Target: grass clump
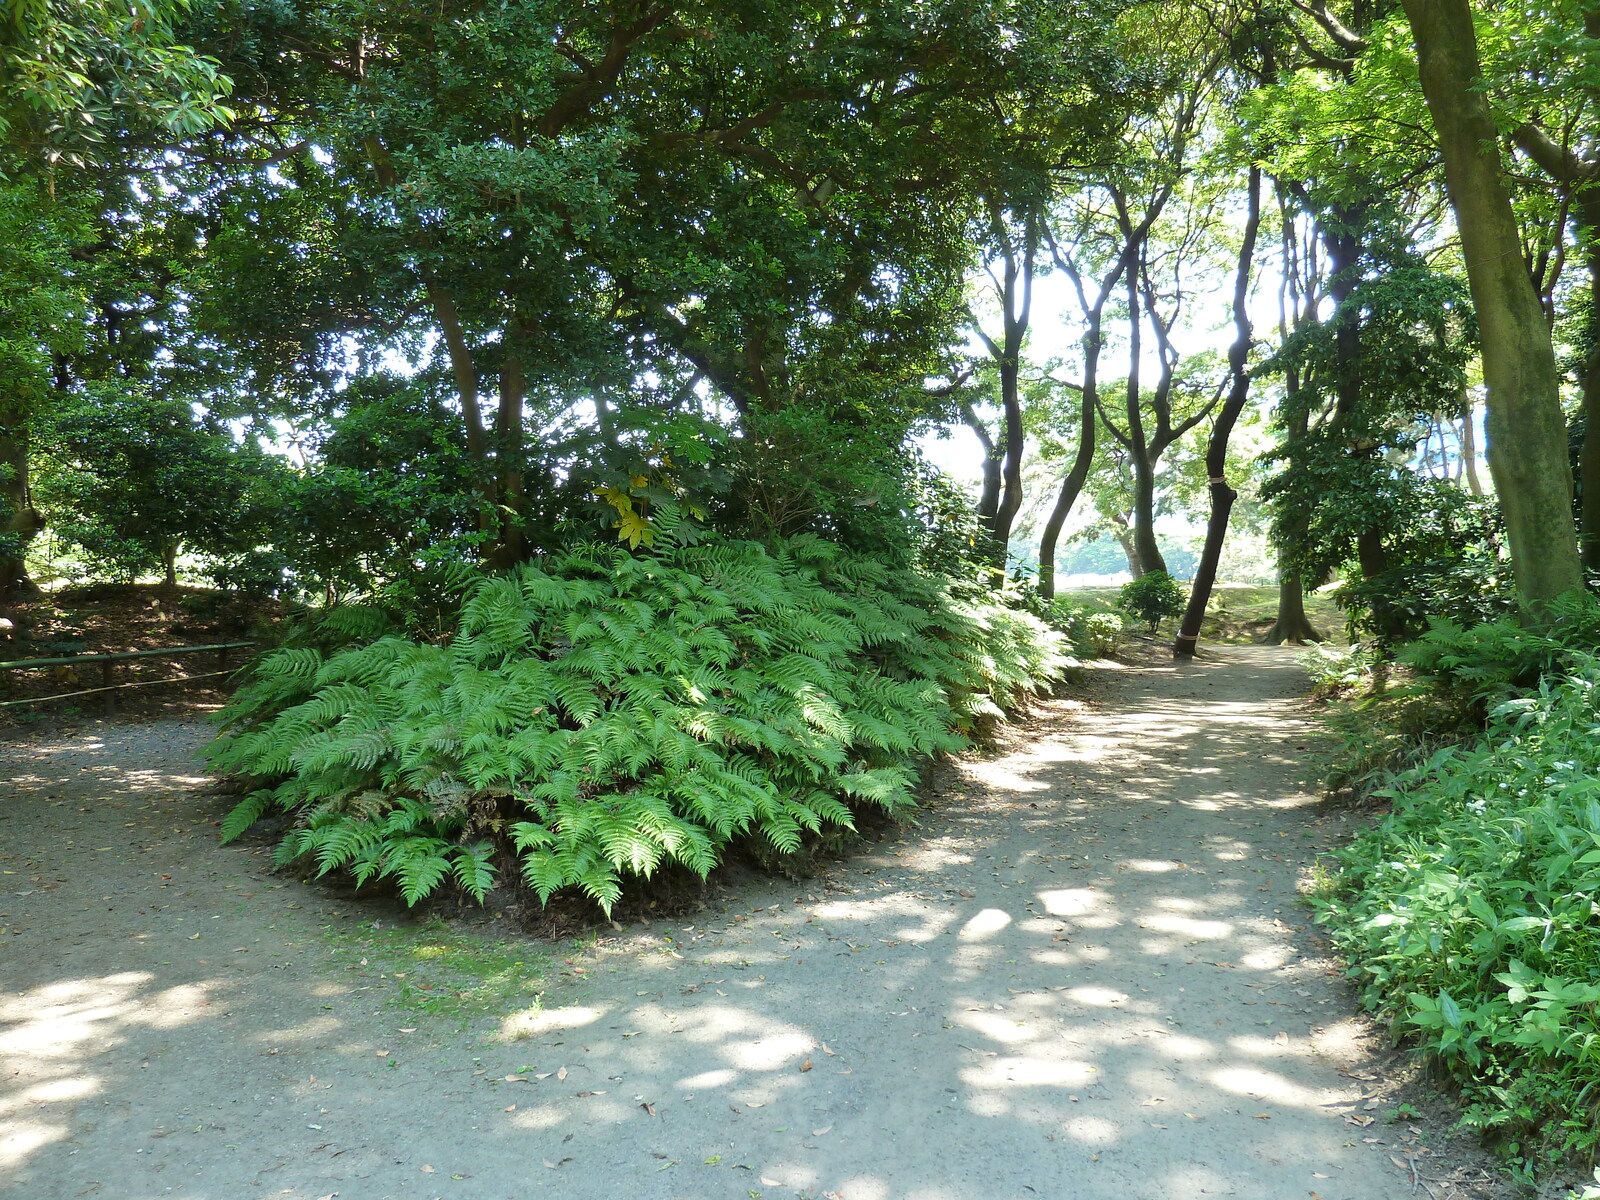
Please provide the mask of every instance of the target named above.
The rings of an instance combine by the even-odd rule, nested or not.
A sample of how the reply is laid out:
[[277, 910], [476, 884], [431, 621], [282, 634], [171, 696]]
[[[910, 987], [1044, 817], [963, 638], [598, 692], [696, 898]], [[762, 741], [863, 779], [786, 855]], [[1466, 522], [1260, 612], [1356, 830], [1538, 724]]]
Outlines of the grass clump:
[[366, 922], [351, 930], [324, 930], [335, 956], [350, 970], [362, 972], [370, 988], [382, 988], [390, 1005], [410, 1011], [466, 1022], [484, 1014], [498, 1015], [539, 1005], [551, 968], [552, 954], [536, 944], [491, 940], [452, 927], [434, 917], [420, 927], [385, 925], [380, 921]]
[[1376, 794], [1392, 801], [1392, 813], [1337, 855], [1337, 872], [1316, 904], [1369, 1007], [1387, 1016], [1461, 1086], [1465, 1119], [1525, 1169], [1557, 1155], [1592, 1159], [1600, 1148], [1600, 658], [1568, 649], [1565, 673], [1547, 675], [1530, 693], [1494, 703], [1481, 736], [1436, 750], [1426, 761], [1393, 776]]

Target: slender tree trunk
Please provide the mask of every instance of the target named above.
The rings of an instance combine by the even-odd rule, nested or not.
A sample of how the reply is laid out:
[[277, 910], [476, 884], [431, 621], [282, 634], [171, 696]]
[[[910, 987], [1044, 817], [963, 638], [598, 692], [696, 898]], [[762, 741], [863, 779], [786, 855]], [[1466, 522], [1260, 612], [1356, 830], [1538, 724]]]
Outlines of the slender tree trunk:
[[32, 504], [30, 491], [27, 416], [15, 406], [0, 402], [0, 601], [12, 601], [38, 596], [39, 590], [27, 574], [25, 557], [28, 547], [44, 526], [42, 517]]
[[1580, 554], [1582, 566], [1590, 572], [1600, 572], [1600, 200], [1590, 198], [1581, 207], [1583, 232], [1586, 236], [1585, 261], [1589, 277], [1590, 295], [1589, 330], [1590, 348], [1585, 360], [1582, 384], [1582, 411], [1584, 418], [1584, 439], [1580, 455], [1578, 473], [1580, 496]]
[[1215, 420], [1207, 446], [1206, 459], [1210, 496], [1210, 510], [1205, 541], [1192, 584], [1189, 600], [1173, 644], [1174, 658], [1192, 658], [1218, 569], [1231, 511], [1238, 494], [1225, 479], [1227, 447], [1234, 427], [1247, 402], [1251, 379], [1247, 361], [1253, 340], [1253, 328], [1248, 309], [1249, 289], [1261, 215], [1261, 172], [1258, 166], [1250, 167], [1247, 195], [1247, 217], [1238, 255], [1233, 302], [1235, 337], [1229, 350], [1230, 390]]
[[1461, 450], [1463, 469], [1469, 493], [1475, 497], [1482, 497], [1484, 493], [1482, 482], [1477, 469], [1477, 444], [1475, 424], [1475, 409], [1470, 393], [1464, 390], [1462, 396], [1461, 418], [1462, 423]]
[[1064, 479], [1049, 516], [1041, 532], [1039, 556], [1039, 590], [1046, 600], [1055, 596], [1056, 554], [1061, 532], [1082, 490], [1092, 466], [1096, 445], [1097, 411], [1097, 372], [1100, 338], [1098, 314], [1095, 314], [1085, 338], [1086, 367], [1080, 411], [1080, 431], [1078, 448], [1072, 467]]
[[982, 480], [980, 495], [977, 504], [977, 514], [987, 527], [992, 528], [995, 515], [998, 511], [1002, 479], [1001, 465], [994, 439], [988, 428], [970, 404], [962, 404], [961, 410], [964, 421], [979, 440], [983, 455], [981, 464]]
[[1489, 466], [1506, 524], [1513, 571], [1520, 600], [1535, 615], [1549, 600], [1581, 585], [1582, 573], [1572, 518], [1572, 481], [1552, 343], [1537, 294], [1525, 268], [1517, 226], [1502, 174], [1495, 123], [1479, 84], [1481, 72], [1472, 17], [1467, 0], [1403, 0], [1417, 48], [1422, 88], [1440, 140], [1449, 197], [1456, 214], [1479, 328], [1487, 392], [1486, 435]]
[[1154, 534], [1154, 466], [1143, 424], [1143, 397], [1141, 388], [1142, 322], [1137, 266], [1130, 264], [1126, 280], [1127, 300], [1129, 308], [1129, 371], [1126, 395], [1127, 445], [1134, 478], [1134, 503], [1132, 529], [1133, 554], [1130, 558], [1130, 570], [1137, 559], [1136, 578], [1155, 570], [1165, 571], [1166, 567]]
[[1296, 645], [1324, 640], [1322, 636], [1311, 624], [1305, 610], [1303, 582], [1298, 575], [1285, 574], [1280, 576], [1277, 616], [1274, 624], [1268, 631], [1264, 639], [1267, 644], [1278, 645], [1287, 643]]
[[1000, 385], [1001, 430], [998, 451], [1001, 484], [998, 501], [990, 526], [996, 565], [1003, 575], [1011, 531], [1023, 501], [1021, 467], [1025, 443], [1021, 395], [1021, 356], [1031, 317], [1033, 277], [1040, 235], [1039, 219], [1032, 215], [1024, 216], [1021, 248], [1012, 242], [1012, 232], [1005, 227], [1002, 213], [997, 208], [992, 216], [994, 231], [1003, 251], [1004, 273], [1000, 289], [1003, 328], [999, 344], [980, 333], [996, 364]]
[[164, 573], [163, 586], [168, 592], [175, 591], [177, 587], [176, 570], [176, 560], [179, 548], [177, 542], [170, 542], [163, 545], [162, 550], [162, 558]]
[[522, 355], [528, 333], [519, 318], [513, 318], [507, 329], [507, 343], [500, 376], [499, 402], [495, 426], [495, 481], [499, 504], [496, 513], [497, 541], [485, 560], [493, 568], [504, 569], [526, 560], [528, 549], [522, 526], [524, 516], [524, 407], [526, 384]]

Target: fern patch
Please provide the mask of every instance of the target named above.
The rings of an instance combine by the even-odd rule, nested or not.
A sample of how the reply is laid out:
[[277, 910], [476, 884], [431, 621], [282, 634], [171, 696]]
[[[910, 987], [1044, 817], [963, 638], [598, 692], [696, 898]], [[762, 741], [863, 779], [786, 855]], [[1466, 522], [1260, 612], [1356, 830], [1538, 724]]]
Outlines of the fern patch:
[[410, 904], [448, 885], [478, 899], [506, 881], [519, 881], [544, 900], [561, 890], [579, 889], [608, 912], [627, 883], [673, 863], [706, 876], [736, 839], [756, 838], [782, 854], [798, 849], [807, 835], [852, 825], [852, 804], [894, 811], [911, 804], [918, 762], [960, 748], [976, 727], [1051, 683], [1070, 665], [1060, 636], [1026, 613], [962, 595], [954, 582], [898, 570], [806, 535], [771, 549], [755, 542], [705, 539], [682, 545], [667, 530], [646, 550], [588, 544], [467, 586], [453, 637], [433, 645], [374, 628], [337, 649], [287, 648], [263, 657], [225, 715], [225, 730], [208, 751], [216, 767], [273, 781], [244, 800], [223, 823], [230, 839], [273, 810], [292, 815], [278, 858], [393, 883]]

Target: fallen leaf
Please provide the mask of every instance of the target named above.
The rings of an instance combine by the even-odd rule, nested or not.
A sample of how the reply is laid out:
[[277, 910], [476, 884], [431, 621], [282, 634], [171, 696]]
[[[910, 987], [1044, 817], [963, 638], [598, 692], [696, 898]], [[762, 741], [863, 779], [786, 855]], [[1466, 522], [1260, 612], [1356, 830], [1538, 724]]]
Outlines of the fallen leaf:
[[704, 1160], [705, 1164], [710, 1165], [716, 1165], [722, 1161], [721, 1155], [713, 1155]]
[[520, 1081], [528, 1081], [528, 1077], [524, 1075], [507, 1075], [503, 1077], [505, 1081], [509, 1082]]
[[564, 1081], [568, 1076], [568, 1069], [563, 1066], [555, 1073], [559, 1081]]
[[648, 1115], [653, 1117], [657, 1115], [654, 1105], [650, 1102], [644, 1102], [640, 1105], [647, 1113]]
[[1290, 1039], [1287, 1031], [1280, 1031], [1274, 1038], [1274, 1043], [1281, 1046], [1285, 1046], [1289, 1044]]
[[390, 1056], [390, 1051], [386, 1050], [376, 1051], [376, 1056], [381, 1058]]
[[517, 1107], [515, 1104], [507, 1105], [503, 1110], [505, 1112], [511, 1112], [515, 1111]]
[[586, 1098], [596, 1096], [602, 1096], [608, 1093], [603, 1090], [596, 1091], [584, 1091], [576, 1094], [576, 1098]]
[[812, 1130], [812, 1136], [820, 1137], [830, 1132], [833, 1126], [831, 1125]]
[[402, 1033], [407, 1033], [416, 1032], [416, 1027], [402, 1027], [397, 1030]]
[[783, 1185], [777, 1180], [763, 1176], [758, 1180], [762, 1185], [770, 1187], [779, 1187]]
[[752, 1108], [759, 1108], [764, 1107], [764, 1102], [747, 1102], [745, 1107]]
[[1255, 1115], [1255, 1119], [1268, 1120], [1272, 1119], [1271, 1115], [1266, 1113], [1260, 1113]]
[[425, 1164], [419, 1168], [422, 1173], [436, 1173], [436, 1169], [431, 1165]]
[[821, 1043], [821, 1048], [828, 1056], [836, 1056], [836, 1052], [834, 1051], [825, 1043]]
[[804, 1060], [799, 1069], [802, 1072], [808, 1072], [813, 1069], [812, 1059], [808, 1058]]

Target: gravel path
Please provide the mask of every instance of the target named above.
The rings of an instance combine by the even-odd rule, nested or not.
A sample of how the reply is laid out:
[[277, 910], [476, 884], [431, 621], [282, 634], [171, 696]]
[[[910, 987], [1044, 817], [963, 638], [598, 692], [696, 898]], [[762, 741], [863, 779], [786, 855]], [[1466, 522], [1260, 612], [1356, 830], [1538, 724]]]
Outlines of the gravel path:
[[1422, 1194], [1390, 1158], [1401, 1139], [1369, 1114], [1360, 1031], [1346, 990], [1311, 958], [1295, 879], [1322, 837], [1313, 801], [1294, 784], [1306, 730], [1292, 655], [1230, 647], [1205, 664], [1100, 671], [1092, 705], [1056, 701], [1010, 732], [1002, 753], [957, 765], [921, 827], [890, 838], [803, 884], [758, 882], [686, 924], [658, 922], [606, 939], [550, 981], [542, 1011], [493, 1013], [469, 1025], [374, 1003], [393, 982], [347, 968], [322, 930], [389, 913], [268, 872], [262, 847], [215, 847], [215, 825], [227, 803], [198, 794], [193, 752], [209, 733], [201, 724], [101, 725], [0, 750], [0, 1042], [0, 1195], [38, 1200], [98, 1195], [109, 1199], [492, 1200], [527, 1196], [963, 1200], [1231, 1197], [1384, 1200]]

